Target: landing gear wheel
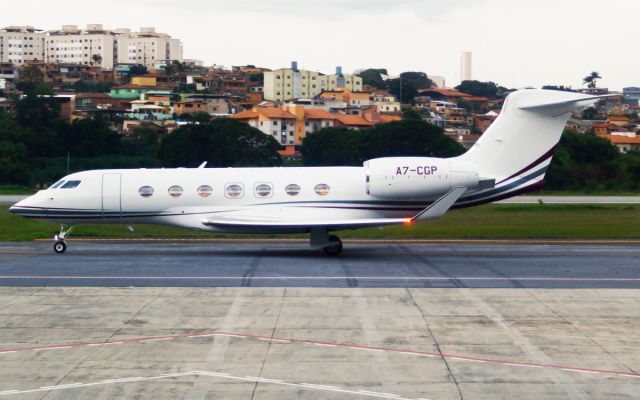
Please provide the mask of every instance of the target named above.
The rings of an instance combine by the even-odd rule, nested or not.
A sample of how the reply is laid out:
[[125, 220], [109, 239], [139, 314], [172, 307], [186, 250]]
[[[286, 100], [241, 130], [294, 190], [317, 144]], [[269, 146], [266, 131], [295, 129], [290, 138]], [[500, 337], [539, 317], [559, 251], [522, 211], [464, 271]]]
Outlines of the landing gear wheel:
[[56, 253], [61, 254], [65, 252], [67, 247], [65, 242], [63, 241], [59, 241], [54, 244], [53, 248]]
[[341, 239], [338, 236], [334, 235], [329, 235], [328, 240], [332, 243], [330, 246], [326, 247], [323, 249], [326, 254], [332, 256], [336, 256], [340, 254], [342, 252], [343, 246]]
[[60, 232], [54, 236], [54, 244], [53, 248], [56, 253], [61, 254], [65, 252], [67, 247], [65, 240], [72, 231], [74, 226], [71, 226], [66, 230], [65, 225], [61, 224], [60, 227]]

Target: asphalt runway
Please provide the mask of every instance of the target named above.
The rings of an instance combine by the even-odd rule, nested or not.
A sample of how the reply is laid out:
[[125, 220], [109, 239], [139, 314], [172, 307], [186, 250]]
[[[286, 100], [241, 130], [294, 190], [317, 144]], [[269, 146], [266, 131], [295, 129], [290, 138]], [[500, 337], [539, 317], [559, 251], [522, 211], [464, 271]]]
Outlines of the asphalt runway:
[[367, 243], [345, 241], [345, 250], [340, 257], [330, 257], [319, 251], [311, 251], [301, 241], [221, 242], [70, 241], [67, 253], [59, 255], [53, 253], [50, 242], [0, 243], [0, 286], [195, 287], [257, 287], [384, 288], [640, 288], [640, 244], [599, 245], [574, 243], [555, 244], [522, 244], [507, 242], [495, 244], [453, 243]]

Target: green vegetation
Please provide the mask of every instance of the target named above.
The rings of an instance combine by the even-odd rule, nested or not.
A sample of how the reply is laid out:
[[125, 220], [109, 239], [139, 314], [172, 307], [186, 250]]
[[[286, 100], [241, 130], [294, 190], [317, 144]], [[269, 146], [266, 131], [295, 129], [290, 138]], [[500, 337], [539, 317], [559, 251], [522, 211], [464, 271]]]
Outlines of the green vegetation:
[[483, 82], [475, 80], [468, 80], [461, 82], [462, 83], [454, 88], [460, 91], [474, 96], [485, 97], [491, 99], [495, 99], [500, 97], [505, 94], [509, 91], [508, 89], [497, 85], [493, 82]]
[[583, 78], [583, 82], [585, 85], [586, 83], [588, 88], [596, 88], [597, 81], [598, 79], [602, 79], [601, 75], [596, 71], [592, 71], [589, 75]]
[[[430, 238], [434, 239], [479, 238], [544, 238], [609, 239], [640, 238], [640, 206], [630, 205], [500, 205], [496, 204], [452, 211], [440, 219], [407, 226], [397, 226], [344, 231], [339, 234], [346, 238]], [[133, 233], [123, 226], [97, 225], [80, 225], [74, 230], [73, 237], [117, 237], [121, 238], [162, 237], [236, 237], [240, 235], [226, 234], [215, 234], [177, 229], [159, 226], [136, 225]], [[8, 213], [8, 206], [1, 206], [0, 211], [0, 241], [19, 241], [51, 238], [58, 230], [58, 225], [24, 218]]]
[[408, 110], [405, 114], [403, 120], [379, 125], [366, 130], [353, 130], [342, 127], [328, 127], [306, 136], [300, 149], [305, 165], [317, 166], [340, 165], [360, 165], [368, 159], [387, 156], [420, 156], [449, 157], [461, 154], [464, 150], [458, 143], [444, 134], [442, 129], [426, 122], [413, 110]]
[[32, 194], [36, 192], [36, 190], [31, 188], [27, 186], [15, 185], [0, 185], [0, 195], [28, 195]]
[[570, 131], [565, 131], [557, 148], [549, 170], [546, 176], [547, 188], [553, 190], [572, 190], [594, 194], [602, 191], [613, 192], [619, 191], [626, 192], [640, 191], [640, 152], [619, 153], [615, 146], [605, 139], [589, 134], [580, 134]]
[[[229, 119], [210, 120], [209, 115], [205, 120], [196, 114], [193, 118], [199, 125], [186, 125], [161, 138], [150, 129], [139, 128], [127, 139], [111, 129], [109, 120], [99, 114], [92, 118], [80, 120], [69, 123], [60, 118], [59, 105], [55, 98], [41, 96], [51, 89], [38, 83], [26, 82], [27, 95], [17, 103], [15, 116], [0, 112], [0, 185], [18, 185], [32, 187], [45, 187], [66, 174], [89, 169], [120, 168], [146, 168], [166, 166], [196, 166], [207, 160], [210, 167], [281, 165], [281, 159], [277, 152], [279, 145], [274, 139], [244, 123]], [[37, 73], [33, 72], [33, 80], [38, 81]]]
[[177, 129], [163, 138], [161, 142], [158, 155], [163, 165], [172, 167], [185, 166], [196, 166], [207, 160], [209, 167], [262, 166], [277, 166], [282, 165], [281, 157], [277, 152], [280, 146], [272, 136], [268, 136], [245, 123], [227, 118], [219, 118], [198, 124], [186, 125]]
[[400, 73], [399, 78], [383, 80], [381, 75], [388, 75], [387, 69], [374, 69], [370, 68], [359, 73], [359, 76], [363, 78], [363, 84], [378, 89], [386, 89], [403, 103], [411, 103], [418, 93], [419, 89], [429, 88], [432, 87], [433, 83], [424, 72], [419, 72], [411, 71]]

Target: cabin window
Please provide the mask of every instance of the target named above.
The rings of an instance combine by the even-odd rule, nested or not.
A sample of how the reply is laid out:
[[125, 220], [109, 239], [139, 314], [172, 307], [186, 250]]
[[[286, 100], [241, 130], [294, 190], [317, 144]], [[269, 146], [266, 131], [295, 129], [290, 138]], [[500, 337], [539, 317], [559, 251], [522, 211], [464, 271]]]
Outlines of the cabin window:
[[175, 185], [170, 187], [169, 186], [168, 192], [171, 197], [176, 197], [176, 198], [181, 196], [183, 192], [183, 188], [181, 186]]
[[213, 192], [213, 190], [211, 186], [207, 185], [203, 185], [197, 188], [197, 192], [200, 197], [209, 197]]
[[270, 184], [266, 184], [262, 183], [264, 184], [257, 184], [255, 188], [255, 193], [256, 197], [270, 197], [272, 193], [272, 188]]
[[80, 180], [69, 180], [71, 181], [67, 181], [63, 186], [62, 184], [61, 189], [73, 189], [78, 187], [81, 182]]
[[150, 186], [143, 186], [139, 188], [139, 192], [140, 196], [145, 197], [151, 197], [154, 193], [154, 189]]
[[328, 194], [330, 190], [330, 187], [326, 184], [317, 184], [314, 189], [317, 194], [321, 196], [324, 196]]
[[50, 187], [51, 189], [55, 189], [56, 188], [63, 184], [65, 181], [66, 180], [61, 180], [59, 181]]
[[243, 189], [242, 185], [238, 184], [227, 184], [225, 188], [225, 192], [227, 197], [230, 198], [238, 198], [242, 197], [243, 193]]
[[295, 184], [290, 184], [285, 187], [285, 191], [288, 195], [293, 196], [295, 196], [299, 194], [301, 190], [301, 188], [299, 185]]

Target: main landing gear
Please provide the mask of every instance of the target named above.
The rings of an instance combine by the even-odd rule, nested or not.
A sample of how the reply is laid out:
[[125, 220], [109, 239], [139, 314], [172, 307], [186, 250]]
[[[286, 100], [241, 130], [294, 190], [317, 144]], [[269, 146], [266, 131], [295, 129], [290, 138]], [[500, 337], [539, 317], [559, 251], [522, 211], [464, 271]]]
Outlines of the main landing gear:
[[60, 232], [54, 236], [55, 242], [53, 248], [56, 253], [61, 254], [65, 252], [67, 247], [65, 240], [68, 235], [70, 234], [74, 227], [72, 226], [65, 230], [65, 225], [61, 224], [60, 227]]
[[343, 246], [341, 239], [337, 235], [329, 234], [327, 228], [312, 228], [310, 238], [310, 247], [313, 249], [323, 249], [326, 254], [332, 256], [337, 256], [342, 252]]
[[341, 253], [343, 249], [343, 245], [341, 239], [336, 235], [330, 235], [329, 234], [328, 239], [331, 244], [328, 246], [323, 248], [324, 252], [328, 255], [332, 256], [336, 256], [340, 254]]

